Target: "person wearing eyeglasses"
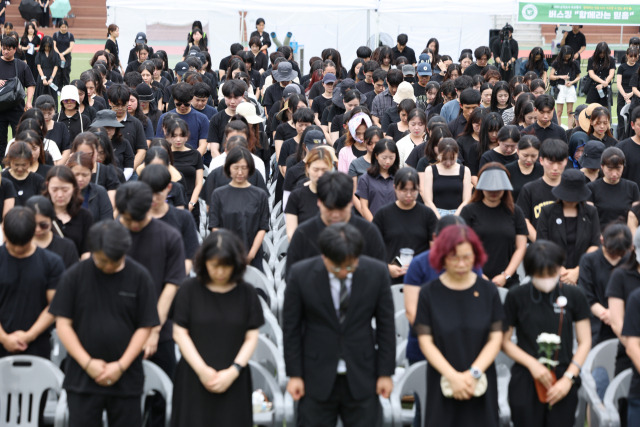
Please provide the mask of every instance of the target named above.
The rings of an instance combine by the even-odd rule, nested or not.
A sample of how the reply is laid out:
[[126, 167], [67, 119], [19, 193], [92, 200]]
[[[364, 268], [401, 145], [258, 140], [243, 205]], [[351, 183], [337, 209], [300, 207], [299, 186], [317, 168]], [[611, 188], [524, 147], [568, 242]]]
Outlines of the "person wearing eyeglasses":
[[[341, 223], [328, 226], [318, 236], [319, 255], [300, 262], [292, 267], [286, 287], [283, 317], [284, 353], [287, 374], [290, 378], [287, 389], [295, 401], [299, 401], [298, 418], [299, 425], [335, 425], [339, 414], [345, 427], [378, 425], [381, 412], [378, 395], [388, 399], [393, 387], [391, 377], [395, 368], [395, 333], [392, 298], [386, 264], [362, 254], [365, 244], [362, 234], [353, 225]], [[371, 325], [374, 318], [377, 326], [374, 332]]]

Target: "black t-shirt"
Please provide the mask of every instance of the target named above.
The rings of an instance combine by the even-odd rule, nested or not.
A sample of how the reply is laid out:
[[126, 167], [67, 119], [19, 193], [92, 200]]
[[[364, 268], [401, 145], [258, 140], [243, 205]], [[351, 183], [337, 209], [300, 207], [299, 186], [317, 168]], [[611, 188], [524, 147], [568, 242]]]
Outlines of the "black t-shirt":
[[636, 183], [640, 188], [640, 144], [635, 143], [632, 138], [628, 138], [619, 142], [616, 147], [622, 150], [625, 155], [626, 162], [622, 174], [622, 178], [630, 180]]
[[65, 150], [69, 150], [71, 144], [69, 131], [67, 127], [63, 123], [55, 122], [53, 128], [46, 133], [46, 138], [55, 142], [59, 149], [61, 153]]
[[[282, 145], [280, 150], [280, 154], [278, 160], [278, 166], [286, 166], [288, 157], [293, 154], [297, 153], [298, 148], [299, 144], [293, 137], [285, 140]], [[290, 125], [286, 124], [287, 128]], [[280, 130], [280, 125], [279, 128]]]
[[55, 221], [62, 232], [64, 236], [72, 240], [75, 244], [79, 254], [83, 254], [89, 251], [88, 244], [89, 233], [88, 232], [94, 221], [92, 215], [88, 210], [81, 208], [75, 216], [72, 216], [70, 221], [64, 224], [60, 220], [56, 219]]
[[91, 121], [87, 115], [76, 112], [70, 117], [64, 112], [60, 112], [59, 114], [55, 114], [53, 119], [54, 121], [62, 123], [66, 125], [69, 133], [69, 138], [71, 142], [74, 140], [77, 135], [89, 129], [91, 125]]
[[[326, 227], [319, 214], [318, 215], [300, 224], [296, 230], [292, 238], [288, 249], [286, 271], [288, 273], [292, 265], [299, 261], [313, 257], [321, 254], [317, 241], [319, 235]], [[360, 231], [364, 239], [364, 243], [362, 254], [383, 261], [386, 259], [385, 246], [380, 233], [376, 227], [364, 219], [356, 216], [352, 214], [348, 222]]]
[[403, 55], [406, 59], [407, 57], [408, 64], [413, 64], [417, 63], [414, 50], [411, 48], [407, 46], [404, 47], [402, 51], [400, 51], [396, 44], [396, 46], [392, 48], [392, 52], [393, 54], [394, 60]]
[[561, 346], [558, 353], [559, 365], [556, 369], [556, 374], [559, 378], [571, 362], [573, 354], [573, 323], [590, 317], [590, 311], [587, 301], [582, 291], [576, 286], [559, 285], [549, 293], [543, 293], [534, 288], [530, 282], [521, 286], [511, 288], [505, 300], [504, 307], [506, 317], [505, 330], [511, 326], [515, 327], [518, 346], [532, 357], [536, 358], [540, 356], [536, 339], [542, 333], [558, 334], [561, 309], [556, 302], [559, 296], [564, 296], [568, 302], [564, 309], [563, 320], [561, 334]]
[[174, 161], [174, 167], [183, 175], [186, 185], [186, 196], [190, 199], [193, 193], [196, 183], [196, 174], [198, 170], [202, 170], [204, 169], [202, 157], [198, 150], [190, 149], [185, 151], [173, 151]]
[[359, 91], [363, 94], [365, 94], [374, 90], [374, 84], [372, 83], [368, 83], [364, 80], [363, 80], [356, 83], [356, 89]]
[[622, 77], [621, 83], [624, 90], [627, 93], [631, 91], [631, 78], [638, 74], [638, 70], [640, 66], [640, 62], [635, 62], [634, 66], [630, 66], [626, 63], [623, 63], [618, 67], [617, 74]]
[[[630, 269], [623, 267], [614, 269], [607, 284], [605, 295], [608, 298], [617, 298], [625, 302], [625, 306], [629, 299], [630, 295], [640, 287], [640, 273], [635, 269]], [[629, 367], [633, 366], [628, 356], [622, 343], [619, 343], [616, 358], [615, 374], [616, 374]], [[630, 310], [626, 307], [625, 312]], [[633, 253], [629, 256], [636, 256]]]
[[[432, 239], [435, 229], [437, 221], [437, 217], [431, 209], [420, 203], [416, 203], [414, 207], [408, 210], [402, 209], [394, 202], [384, 206], [377, 211], [372, 221], [377, 227], [380, 232], [385, 243], [386, 253], [385, 261], [389, 264], [394, 263], [395, 257], [399, 255], [400, 249], [405, 248], [413, 249], [415, 255], [423, 252], [429, 249], [429, 243]], [[393, 279], [393, 283], [403, 283], [404, 276]]]
[[[150, 274], [153, 282], [153, 295], [158, 299], [167, 283], [179, 286], [185, 278], [185, 255], [183, 242], [180, 233], [170, 225], [153, 218], [140, 232], [130, 232], [132, 239], [132, 245], [127, 254], [145, 267]], [[171, 325], [169, 321], [163, 325], [160, 335], [160, 342], [165, 342], [171, 340]]]
[[296, 136], [297, 136], [297, 130], [288, 123], [281, 123], [276, 128], [274, 140], [281, 140], [285, 141]]
[[[212, 194], [215, 189], [228, 185], [231, 181], [231, 179], [225, 175], [223, 167], [219, 167], [212, 170], [208, 175], [203, 188], [203, 192], [201, 192], [201, 198], [206, 201], [207, 206], [209, 206]], [[248, 181], [250, 183], [258, 188], [260, 188], [269, 194], [266, 184], [262, 176], [262, 174], [256, 171], [254, 174], [249, 176]]]
[[184, 247], [185, 255], [187, 259], [193, 259], [199, 246], [197, 231], [195, 222], [193, 216], [187, 209], [178, 209], [170, 205], [169, 204], [169, 209], [165, 215], [158, 219], [174, 227], [181, 234]]
[[[593, 70], [596, 76], [597, 76], [604, 80], [608, 77], [610, 70], [615, 70], [615, 66], [616, 62], [614, 57], [609, 57], [609, 66], [605, 67], [603, 66], [597, 69], [594, 66], [594, 58], [592, 57], [588, 59], [587, 68], [587, 73], [589, 70]], [[593, 88], [597, 85], [592, 85]]]
[[478, 66], [476, 62], [473, 62], [471, 65], [466, 68], [463, 74], [468, 76], [471, 77], [481, 74], [481, 73], [484, 68], [485, 67], [482, 67]]
[[0, 225], [2, 222], [2, 212], [4, 212], [4, 206], [5, 200], [11, 199], [15, 199], [17, 195], [14, 185], [11, 181], [6, 179], [2, 179], [0, 183]]
[[306, 170], [306, 165], [303, 160], [296, 162], [295, 155], [291, 155], [288, 161], [286, 174], [283, 185], [283, 191], [292, 191], [300, 186], [307, 181]]
[[340, 114], [335, 116], [334, 116], [331, 122], [330, 128], [330, 132], [339, 132], [339, 135], [343, 135], [345, 133], [344, 124], [344, 114]]
[[44, 178], [37, 174], [32, 172], [31, 171], [24, 180], [17, 180], [9, 173], [9, 169], [2, 172], [2, 181], [8, 181], [12, 183], [15, 190], [15, 206], [23, 206], [30, 197], [34, 195], [40, 195], [44, 187]]
[[[625, 316], [622, 331], [622, 336], [631, 336], [636, 337], [640, 336], [640, 292], [636, 291], [632, 292], [626, 304]], [[628, 399], [636, 399], [640, 398], [640, 375], [634, 364], [633, 367], [633, 374], [629, 391]]]
[[[34, 87], [36, 84], [34, 77], [27, 63], [19, 60], [5, 61], [3, 57], [0, 60], [0, 80], [7, 80], [17, 76], [25, 90], [29, 87]], [[5, 111], [4, 115], [9, 111], [13, 113], [24, 110], [25, 104], [25, 100], [21, 98], [16, 101], [14, 108]], [[16, 72], [16, 65], [17, 67], [17, 75]]]
[[60, 237], [54, 233], [52, 240], [46, 250], [50, 251], [58, 255], [62, 258], [65, 268], [69, 268], [79, 260], [79, 257], [77, 249], [73, 241], [67, 238]]
[[318, 114], [318, 119], [320, 120], [324, 111], [326, 107], [331, 101], [331, 99], [328, 99], [321, 95], [318, 96], [314, 98], [313, 97], [313, 102], [311, 108], [314, 112]]
[[121, 169], [129, 168], [133, 168], [134, 164], [135, 156], [135, 152], [133, 147], [129, 140], [125, 138], [121, 138], [119, 142], [112, 140], [114, 159], [116, 166]]
[[387, 130], [386, 135], [388, 138], [392, 138], [396, 143], [405, 136], [409, 134], [409, 130], [402, 132], [398, 130], [398, 124], [396, 123], [392, 123], [388, 126]]
[[[58, 255], [40, 248], [36, 248], [35, 252], [27, 258], [16, 258], [10, 255], [5, 245], [0, 247], [0, 301], [0, 324], [6, 333], [11, 333], [18, 330], [28, 331], [48, 304], [46, 293], [50, 290], [55, 290], [59, 279], [64, 270], [63, 262]], [[29, 354], [47, 358], [50, 354], [49, 334], [45, 331], [31, 343], [23, 354]], [[0, 357], [9, 355], [4, 347], [0, 346]]]
[[[70, 47], [70, 43], [75, 41], [74, 35], [68, 32], [63, 34], [59, 31], [54, 33], [52, 38], [56, 43], [57, 51], [62, 52], [66, 50]], [[64, 56], [70, 59], [71, 55], [70, 53]]]
[[319, 81], [314, 83], [309, 91], [308, 95], [309, 99], [313, 99], [315, 103], [315, 98], [321, 95], [324, 91], [323, 81]]
[[541, 127], [537, 122], [525, 128], [521, 133], [523, 135], [535, 135], [539, 139], [541, 143], [550, 138], [556, 139], [560, 139], [566, 143], [568, 143], [566, 132], [562, 127], [555, 123], [551, 122], [549, 126], [545, 128]]
[[424, 156], [425, 147], [426, 143], [423, 142], [414, 147], [411, 152], [407, 158], [405, 162], [407, 166], [410, 166], [416, 168], [420, 159]]
[[223, 149], [222, 144], [224, 140], [224, 134], [225, 128], [231, 118], [226, 112], [225, 109], [221, 109], [220, 111], [211, 118], [207, 138], [207, 142], [213, 143], [211, 142], [219, 143], [221, 152]]
[[[569, 60], [566, 64], [564, 61], [555, 61], [551, 66], [554, 71], [554, 75], [569, 75], [570, 81], [573, 81], [581, 72], [579, 67], [577, 63], [573, 60]], [[553, 86], [560, 86], [566, 83], [564, 79], [557, 79], [552, 81]]]
[[[107, 165], [100, 163], [96, 163], [96, 172], [92, 174], [91, 182], [102, 187], [103, 188], [108, 191], [115, 190], [119, 187], [120, 183], [115, 167], [112, 165]], [[127, 146], [129, 144], [123, 144]]]
[[148, 146], [146, 140], [146, 135], [143, 124], [136, 118], [128, 114], [127, 113], [126, 119], [120, 122], [124, 126], [121, 130], [123, 137], [129, 141], [135, 154], [139, 150], [147, 150]]
[[490, 279], [506, 270], [516, 248], [515, 240], [518, 235], [528, 235], [527, 227], [521, 209], [516, 205], [513, 213], [509, 212], [502, 204], [494, 208], [489, 207], [481, 201], [466, 205], [459, 214], [466, 222], [479, 236], [488, 255], [488, 261], [483, 267], [483, 271]]
[[614, 221], [619, 220], [626, 224], [628, 213], [631, 208], [632, 203], [640, 200], [640, 192], [636, 183], [622, 178], [618, 184], [614, 185], [607, 184], [602, 177], [594, 182], [586, 184], [591, 191], [589, 199], [597, 208], [602, 231], [605, 226]]
[[[151, 277], [144, 267], [127, 256], [123, 270], [113, 274], [105, 274], [95, 266], [93, 259], [87, 259], [71, 267], [62, 277], [50, 309], [53, 315], [71, 319], [80, 343], [93, 359], [99, 359], [109, 362], [117, 361], [123, 354], [137, 329], [155, 326], [159, 324], [156, 299]], [[144, 380], [141, 353], [116, 383], [109, 387], [103, 387], [97, 384], [72, 357], [68, 357], [68, 362], [63, 385], [66, 390], [78, 393], [88, 393], [121, 397], [139, 396], [142, 391]]]
[[475, 140], [471, 135], [461, 135], [456, 140], [459, 147], [459, 151], [462, 157], [464, 166], [469, 168], [472, 176], [477, 176], [480, 168], [479, 167], [480, 157], [478, 151], [478, 147], [479, 141]]
[[517, 153], [507, 156], [501, 154], [495, 150], [489, 150], [483, 154], [480, 160], [479, 164], [479, 168], [482, 168], [483, 165], [490, 162], [497, 162], [503, 165], [506, 165], [512, 162], [516, 162], [518, 159]]
[[289, 214], [296, 215], [298, 219], [298, 225], [317, 215], [319, 211], [317, 204], [318, 198], [317, 193], [313, 193], [307, 185], [303, 185], [293, 190], [289, 196], [285, 210], [285, 214]]
[[516, 161], [506, 164], [505, 166], [510, 175], [510, 179], [513, 189], [512, 194], [513, 200], [517, 200], [522, 187], [526, 184], [542, 177], [544, 173], [543, 167], [537, 162], [534, 163], [532, 172], [528, 175], [523, 174], [516, 159]]
[[112, 39], [108, 38], [105, 43], [105, 50], [107, 50], [115, 56], [115, 65], [118, 66], [120, 65], [119, 54], [119, 47], [116, 39], [115, 43]]
[[586, 38], [583, 33], [579, 31], [577, 34], [572, 31], [569, 31], [565, 39], [565, 44], [571, 47], [575, 55], [583, 46], [586, 46]]
[[524, 185], [521, 190], [516, 203], [521, 209], [524, 215], [524, 218], [529, 220], [534, 228], [537, 226], [537, 221], [543, 207], [556, 201], [558, 199], [552, 193], [553, 187], [544, 182], [542, 177]]

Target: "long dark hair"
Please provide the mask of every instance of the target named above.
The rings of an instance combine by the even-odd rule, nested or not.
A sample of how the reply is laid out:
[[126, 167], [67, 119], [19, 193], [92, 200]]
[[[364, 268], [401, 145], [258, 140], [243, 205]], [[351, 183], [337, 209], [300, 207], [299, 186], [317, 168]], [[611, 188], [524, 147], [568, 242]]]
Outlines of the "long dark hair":
[[498, 81], [494, 86], [492, 90], [492, 94], [491, 98], [490, 109], [493, 113], [498, 111], [498, 105], [497, 96], [500, 91], [506, 91], [508, 95], [507, 107], [511, 107], [511, 90], [507, 82], [503, 81]]
[[394, 141], [390, 138], [383, 138], [376, 143], [372, 152], [371, 157], [371, 165], [367, 171], [368, 175], [375, 177], [380, 174], [380, 165], [378, 161], [376, 156], [387, 150], [395, 154], [395, 160], [393, 164], [389, 168], [388, 172], [391, 177], [396, 173], [399, 168], [399, 158], [400, 158], [398, 149]]
[[481, 157], [484, 153], [490, 149], [489, 132], [498, 131], [505, 125], [500, 114], [493, 112], [486, 115], [482, 122], [479, 136], [480, 138], [479, 144], [477, 145], [478, 151], [478, 157]]
[[[541, 47], [534, 47], [531, 51], [529, 55], [528, 62], [526, 67], [527, 71], [535, 71], [538, 75], [542, 75], [544, 72], [544, 59], [545, 61], [544, 53]], [[534, 61], [536, 56], [540, 56], [540, 59], [538, 61]]]
[[49, 53], [55, 53], [54, 50], [53, 41], [52, 37], [48, 36], [44, 36], [41, 43], [38, 51], [41, 53], [45, 53], [45, 49], [48, 45], [49, 49]]
[[488, 112], [486, 108], [480, 107], [476, 107], [470, 115], [466, 125], [463, 131], [459, 136], [464, 136], [466, 135], [471, 136], [473, 133], [473, 124], [479, 123], [481, 124], [484, 118]]
[[48, 191], [48, 186], [51, 179], [55, 177], [66, 183], [72, 184], [73, 188], [73, 194], [66, 208], [68, 214], [72, 217], [76, 216], [80, 210], [83, 202], [83, 197], [81, 196], [79, 187], [74, 174], [69, 167], [60, 165], [51, 168], [47, 174], [43, 195], [51, 200], [51, 196]]
[[425, 145], [424, 154], [429, 160], [435, 161], [437, 158], [437, 154], [435, 150], [437, 146], [441, 139], [446, 138], [450, 138], [452, 137], [451, 133], [446, 125], [438, 125], [433, 128], [429, 134], [428, 139]]
[[[595, 49], [593, 56], [593, 68], [596, 73], [600, 72], [600, 71], [609, 69], [610, 63], [610, 58], [611, 50], [606, 42], [602, 41], [603, 42], [598, 43]], [[601, 54], [605, 54], [603, 58], [600, 57]]]

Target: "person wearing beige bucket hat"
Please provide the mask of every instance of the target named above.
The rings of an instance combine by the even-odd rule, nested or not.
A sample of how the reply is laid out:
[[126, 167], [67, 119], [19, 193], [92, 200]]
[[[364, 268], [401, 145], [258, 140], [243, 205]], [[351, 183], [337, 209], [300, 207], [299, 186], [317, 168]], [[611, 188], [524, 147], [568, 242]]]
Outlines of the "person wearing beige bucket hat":
[[614, 146], [618, 142], [613, 136], [611, 132], [611, 116], [608, 109], [597, 103], [591, 103], [580, 114], [578, 119], [580, 128], [591, 137], [590, 139], [598, 140], [604, 143], [606, 147]]

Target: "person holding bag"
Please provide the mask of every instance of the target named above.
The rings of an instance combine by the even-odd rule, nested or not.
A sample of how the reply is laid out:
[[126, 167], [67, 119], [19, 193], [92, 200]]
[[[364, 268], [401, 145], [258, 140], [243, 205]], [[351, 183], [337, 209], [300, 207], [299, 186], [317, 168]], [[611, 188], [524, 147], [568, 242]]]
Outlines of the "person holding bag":
[[493, 362], [498, 354], [502, 337], [502, 322], [504, 314], [496, 286], [474, 273], [472, 269], [481, 267], [487, 258], [479, 238], [471, 228], [461, 225], [452, 225], [443, 229], [435, 240], [430, 252], [429, 261], [434, 269], [443, 272], [438, 278], [423, 286], [420, 292], [416, 317], [414, 325], [422, 352], [427, 358], [427, 410], [424, 426], [499, 426], [496, 370]]
[[[561, 268], [565, 260], [564, 249], [550, 241], [539, 239], [528, 247], [524, 259], [525, 273], [531, 277], [531, 282], [511, 288], [505, 300], [506, 331], [503, 337], [503, 351], [516, 362], [512, 368], [508, 394], [514, 427], [544, 427], [573, 425], [578, 401], [577, 393], [580, 386], [579, 374], [591, 347], [590, 309], [583, 291], [575, 286], [562, 285], [559, 280]], [[574, 325], [578, 347], [573, 353]], [[516, 328], [517, 344], [510, 340]]]

